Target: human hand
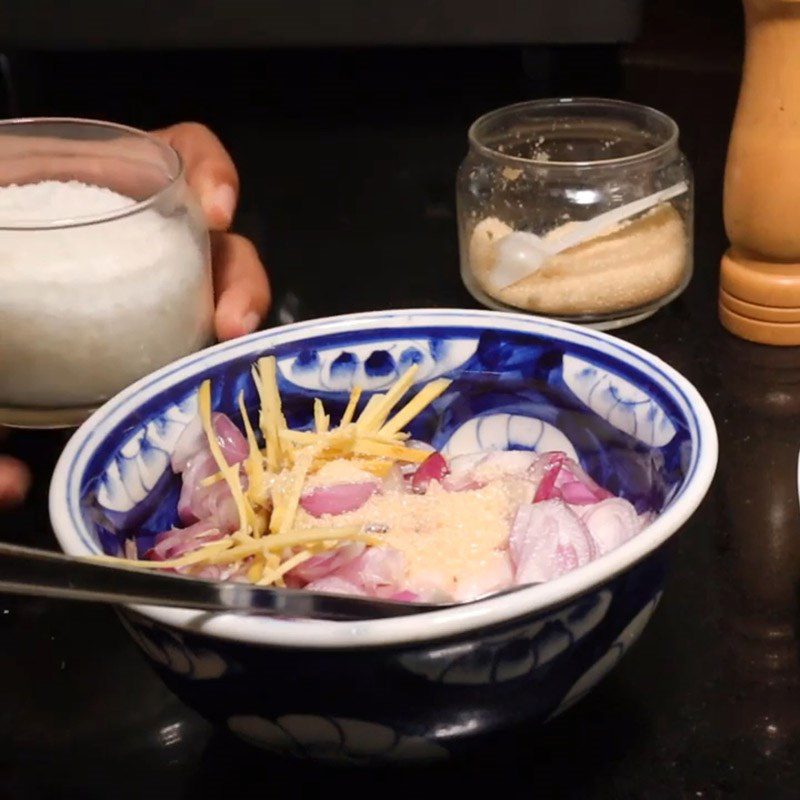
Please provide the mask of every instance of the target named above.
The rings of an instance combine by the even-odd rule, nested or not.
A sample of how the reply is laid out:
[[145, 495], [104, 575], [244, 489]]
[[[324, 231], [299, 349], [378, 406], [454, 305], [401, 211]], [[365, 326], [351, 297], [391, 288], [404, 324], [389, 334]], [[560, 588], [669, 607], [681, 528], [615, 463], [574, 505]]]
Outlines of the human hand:
[[155, 132], [155, 136], [171, 145], [180, 155], [184, 162], [188, 184], [198, 198], [211, 232], [212, 263], [215, 292], [215, 328], [219, 340], [231, 339], [254, 331], [267, 313], [271, 300], [270, 287], [266, 271], [254, 246], [248, 239], [228, 231], [233, 219], [238, 199], [239, 181], [235, 166], [230, 156], [214, 133], [199, 123], [180, 123]]
[[[30, 473], [26, 466], [17, 460], [8, 456], [0, 455], [0, 508], [18, 504], [24, 499], [30, 484]], [[0, 438], [4, 434], [0, 429]]]

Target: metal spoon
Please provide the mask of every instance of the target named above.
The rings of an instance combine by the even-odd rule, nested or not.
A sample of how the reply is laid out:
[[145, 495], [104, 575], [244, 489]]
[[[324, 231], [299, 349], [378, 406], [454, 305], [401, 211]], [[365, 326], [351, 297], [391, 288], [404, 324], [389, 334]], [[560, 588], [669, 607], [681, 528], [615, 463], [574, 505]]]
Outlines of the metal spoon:
[[273, 616], [335, 620], [358, 620], [408, 615], [444, 608], [455, 603], [442, 604], [398, 601], [279, 588], [261, 587], [243, 583], [206, 581], [173, 574], [159, 573], [127, 566], [113, 566], [44, 550], [0, 543], [0, 592], [66, 599], [112, 603], [170, 606], [211, 611], [243, 612]]

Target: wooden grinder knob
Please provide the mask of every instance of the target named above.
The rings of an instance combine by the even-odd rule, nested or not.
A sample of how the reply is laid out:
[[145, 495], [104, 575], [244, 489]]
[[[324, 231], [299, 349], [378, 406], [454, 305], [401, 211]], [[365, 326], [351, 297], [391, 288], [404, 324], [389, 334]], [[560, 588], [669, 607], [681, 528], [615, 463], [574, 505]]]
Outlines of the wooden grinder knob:
[[745, 55], [740, 93], [729, 146], [724, 186], [724, 212], [726, 231], [731, 245], [721, 261], [719, 311], [722, 324], [733, 333], [748, 340], [775, 345], [800, 345], [800, 0], [745, 0]]

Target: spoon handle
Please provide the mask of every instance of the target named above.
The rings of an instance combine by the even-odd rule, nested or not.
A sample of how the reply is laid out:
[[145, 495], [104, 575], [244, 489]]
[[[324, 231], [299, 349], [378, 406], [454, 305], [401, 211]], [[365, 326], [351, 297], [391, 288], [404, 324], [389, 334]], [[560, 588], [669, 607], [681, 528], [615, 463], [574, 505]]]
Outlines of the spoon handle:
[[126, 566], [112, 566], [39, 549], [0, 543], [0, 592], [15, 594], [120, 604], [159, 605], [213, 611], [236, 611], [288, 617], [339, 620], [354, 620], [406, 615], [430, 609], [429, 605], [343, 595], [254, 586], [250, 584], [201, 580], [172, 574], [158, 573]]
[[682, 181], [674, 185], [619, 207], [610, 210], [570, 228], [564, 235], [549, 241], [549, 245], [553, 253], [559, 253], [571, 248], [601, 233], [606, 229], [614, 225], [688, 191], [688, 185], [686, 181]]

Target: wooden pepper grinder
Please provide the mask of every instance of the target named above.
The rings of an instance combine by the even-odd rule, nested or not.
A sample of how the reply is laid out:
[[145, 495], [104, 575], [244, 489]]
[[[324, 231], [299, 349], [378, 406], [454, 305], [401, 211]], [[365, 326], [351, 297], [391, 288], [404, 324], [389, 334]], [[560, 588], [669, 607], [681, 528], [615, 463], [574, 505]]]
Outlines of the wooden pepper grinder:
[[721, 322], [731, 332], [743, 338], [771, 345], [800, 345], [800, 0], [745, 0], [745, 54], [740, 94], [729, 146], [724, 186], [724, 217], [730, 247], [721, 261], [719, 308]]

